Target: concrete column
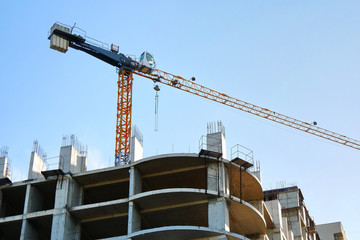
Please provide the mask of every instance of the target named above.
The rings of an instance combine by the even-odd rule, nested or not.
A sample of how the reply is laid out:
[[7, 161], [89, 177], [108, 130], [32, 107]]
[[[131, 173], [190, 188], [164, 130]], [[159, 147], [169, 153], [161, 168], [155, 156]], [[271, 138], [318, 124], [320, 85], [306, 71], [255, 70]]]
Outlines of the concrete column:
[[58, 179], [57, 186], [55, 196], [55, 204], [54, 209], [56, 210], [53, 216], [51, 235], [51, 239], [55, 240], [68, 239], [80, 239], [80, 224], [76, 223], [67, 210], [68, 207], [70, 207], [74, 200], [74, 196], [71, 195], [72, 192], [71, 189], [74, 185], [70, 182], [73, 180], [67, 177], [64, 177], [64, 179]]
[[3, 193], [0, 189], [0, 218], [3, 217], [4, 217], [5, 213], [5, 201], [3, 195]]
[[223, 196], [226, 191], [225, 181], [226, 173], [222, 162], [213, 162], [207, 164], [207, 188], [208, 190], [217, 191], [219, 196]]
[[36, 187], [31, 185], [32, 184], [28, 184], [27, 187], [25, 199], [24, 210], [24, 214], [25, 214], [42, 210], [43, 208], [43, 201], [44, 201], [43, 197], [41, 193]]
[[141, 215], [138, 209], [134, 203], [133, 202], [129, 202], [128, 220], [128, 233], [126, 234], [130, 234], [135, 232], [141, 230]]
[[261, 171], [253, 171], [255, 172], [250, 172], [259, 180], [260, 184], [262, 180]]
[[218, 163], [208, 163], [207, 166], [207, 189], [210, 190], [214, 191], [218, 191]]
[[61, 169], [66, 173], [70, 171], [70, 172], [75, 173], [82, 172], [86, 171], [87, 158], [81, 156], [74, 146], [70, 145], [69, 146], [65, 146], [61, 147], [60, 151], [59, 168], [60, 169]]
[[[134, 203], [135, 202], [130, 201], [129, 203], [128, 216], [128, 234], [141, 230], [141, 216], [139, 211]], [[142, 177], [141, 173], [136, 167], [132, 166], [131, 166], [130, 170], [129, 191], [129, 196], [133, 196], [134, 195], [142, 192]]]
[[83, 196], [84, 190], [82, 186], [78, 183], [72, 179], [71, 179], [69, 183], [70, 184], [69, 189], [68, 205], [70, 207], [82, 205], [83, 203]]
[[225, 198], [221, 197], [220, 197], [216, 199], [210, 199], [208, 205], [208, 224], [209, 228], [218, 230], [223, 231], [230, 231], [229, 217], [229, 213], [227, 204]]
[[0, 179], [3, 178], [10, 178], [10, 170], [8, 166], [9, 162], [7, 157], [5, 155], [4, 157], [0, 157]]
[[143, 158], [143, 138], [141, 133], [136, 126], [133, 129], [133, 134], [131, 138], [130, 153], [130, 162], [134, 162], [139, 160]]
[[39, 239], [38, 233], [36, 229], [28, 220], [24, 219], [22, 222], [22, 226], [21, 231], [20, 240], [33, 239]]
[[63, 213], [54, 215], [53, 218], [52, 226], [51, 237], [52, 240], [57, 240], [70, 239], [79, 240], [80, 238], [80, 225], [75, 222], [74, 220], [67, 211], [63, 211], [61, 212]]
[[131, 166], [130, 170], [129, 191], [129, 196], [132, 196], [138, 193], [141, 193], [142, 191], [142, 177], [140, 172], [136, 167], [132, 166]]
[[[30, 184], [27, 184], [26, 193], [25, 197], [23, 214], [26, 216], [27, 213], [32, 212], [33, 212], [39, 209], [39, 204], [41, 203], [39, 195], [40, 194], [38, 190]], [[27, 239], [37, 239], [38, 237], [36, 229], [25, 219], [27, 218], [23, 218], [21, 230], [20, 240]]]
[[224, 133], [220, 132], [216, 132], [214, 133], [208, 133], [206, 136], [207, 146], [207, 150], [217, 152], [222, 153], [222, 157], [227, 160], [226, 143]]
[[31, 153], [30, 162], [28, 175], [28, 179], [42, 179], [44, 178], [40, 171], [42, 171], [46, 170], [46, 165], [42, 158], [35, 152], [34, 151]]

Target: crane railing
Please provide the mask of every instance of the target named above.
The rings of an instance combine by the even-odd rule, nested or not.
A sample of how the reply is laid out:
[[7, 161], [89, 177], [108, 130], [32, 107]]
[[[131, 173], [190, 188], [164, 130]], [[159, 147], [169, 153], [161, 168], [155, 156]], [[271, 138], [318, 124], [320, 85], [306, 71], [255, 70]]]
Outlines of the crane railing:
[[225, 94], [201, 85], [194, 82], [172, 74], [156, 69], [151, 74], [141, 73], [143, 72], [134, 71], [135, 74], [148, 78], [156, 82], [158, 82], [199, 96], [231, 107], [279, 123], [325, 139], [356, 149], [360, 150], [360, 141], [322, 128], [312, 124], [305, 122], [296, 119], [270, 110], [229, 96]]

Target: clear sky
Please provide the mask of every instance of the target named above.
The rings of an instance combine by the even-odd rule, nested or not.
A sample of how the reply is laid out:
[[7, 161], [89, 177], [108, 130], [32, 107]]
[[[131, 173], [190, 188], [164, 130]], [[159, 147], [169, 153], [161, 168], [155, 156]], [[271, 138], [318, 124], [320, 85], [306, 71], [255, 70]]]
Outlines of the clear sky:
[[[173, 1], [5, 1], [0, 1], [0, 146], [8, 146], [13, 170], [13, 181], [26, 179], [33, 140], [37, 139], [49, 156], [58, 156], [63, 134], [74, 134], [89, 147], [88, 168], [93, 169], [113, 165], [115, 140], [117, 78], [116, 69], [84, 53], [71, 49], [65, 54], [50, 49], [47, 35], [52, 24], [57, 21], [71, 25], [75, 23], [92, 37], [107, 43], [119, 44], [121, 52], [138, 56], [145, 50], [153, 53], [159, 69], [188, 78], [195, 76], [198, 83], [240, 99], [307, 122], [317, 121], [319, 126], [356, 139], [360, 139], [360, 114], [358, 106], [360, 99], [360, 1]], [[154, 132], [154, 93], [152, 81], [136, 77], [134, 83], [133, 120], [144, 136], [144, 156], [175, 152], [198, 152], [200, 136], [206, 134], [206, 122], [221, 120], [225, 126], [228, 149], [238, 143], [253, 150], [255, 159], [260, 160], [264, 189], [275, 188], [278, 182], [296, 183], [302, 190], [307, 207], [317, 223], [341, 221], [350, 239], [358, 239], [360, 225], [358, 203], [360, 196], [359, 185], [360, 151], [349, 148], [302, 133], [166, 86], [161, 86], [159, 102], [159, 132]]]

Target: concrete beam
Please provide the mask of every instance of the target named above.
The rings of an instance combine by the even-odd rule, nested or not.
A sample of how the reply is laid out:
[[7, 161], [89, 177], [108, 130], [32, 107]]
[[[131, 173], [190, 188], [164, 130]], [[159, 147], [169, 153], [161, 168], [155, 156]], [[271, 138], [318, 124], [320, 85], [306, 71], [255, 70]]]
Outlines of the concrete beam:
[[150, 174], [147, 174], [143, 175], [143, 178], [147, 178], [166, 175], [177, 173], [189, 171], [200, 169], [202, 169], [206, 167], [203, 165], [200, 166], [198, 166], [183, 168], [177, 169], [166, 171], [159, 172]]
[[196, 205], [203, 204], [208, 202], [208, 200], [200, 200], [198, 201], [189, 202], [178, 204], [168, 205], [164, 205], [160, 207], [153, 208], [142, 210], [141, 209], [140, 213], [146, 213], [158, 211], [177, 208], [183, 207]]

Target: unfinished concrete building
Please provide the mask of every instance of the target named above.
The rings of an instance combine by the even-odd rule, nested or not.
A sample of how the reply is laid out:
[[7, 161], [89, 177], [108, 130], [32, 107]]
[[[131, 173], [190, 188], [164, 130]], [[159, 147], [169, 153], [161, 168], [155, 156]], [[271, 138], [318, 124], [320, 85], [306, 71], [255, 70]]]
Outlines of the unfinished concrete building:
[[[264, 191], [264, 195], [265, 203], [268, 208], [272, 213], [273, 218], [275, 222], [276, 227], [270, 233], [277, 236], [280, 235], [285, 234], [285, 236], [280, 236], [287, 239], [301, 240], [305, 239], [312, 240], [320, 239], [316, 231], [315, 226], [314, 220], [310, 217], [309, 212], [304, 202], [304, 198], [301, 191], [296, 185], [292, 187], [288, 187]], [[277, 237], [275, 239], [283, 239]]]
[[[251, 152], [240, 152], [237, 145], [231, 155], [231, 161], [226, 158], [225, 131], [220, 123], [208, 128], [208, 133], [203, 139], [199, 153], [168, 154], [142, 158], [142, 140], [137, 139], [136, 149], [130, 158], [129, 164], [90, 171], [86, 171], [86, 155], [79, 144], [73, 141], [68, 141], [61, 147], [57, 166], [52, 169], [48, 168], [48, 163], [36, 149], [31, 154], [29, 173], [29, 180], [7, 184], [5, 180], [0, 187], [0, 239], [127, 239], [140, 240], [163, 239], [169, 240], [192, 239], [235, 239], [269, 240], [318, 239], [314, 229], [310, 228], [304, 230], [304, 226], [313, 226], [311, 222], [307, 222], [307, 212], [302, 204], [302, 196], [299, 189], [293, 189], [298, 199], [297, 203], [288, 202], [288, 209], [281, 208], [281, 204], [285, 204], [282, 197], [283, 192], [279, 189], [276, 199], [269, 199], [274, 193], [262, 189], [260, 172], [252, 167]], [[290, 208], [294, 208], [301, 218], [299, 225], [295, 220]], [[140, 134], [134, 134], [133, 138], [138, 138]], [[304, 231], [308, 231], [308, 235], [304, 236]], [[288, 228], [288, 223], [295, 227]]]
[[321, 240], [348, 240], [348, 238], [344, 229], [341, 222], [336, 222], [332, 223], [322, 224], [316, 225], [316, 229], [319, 235]]

